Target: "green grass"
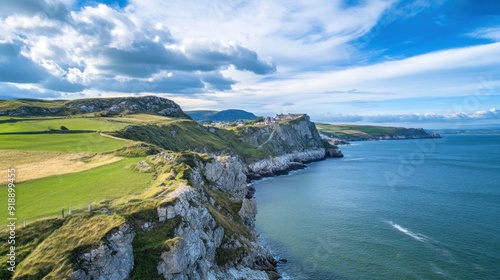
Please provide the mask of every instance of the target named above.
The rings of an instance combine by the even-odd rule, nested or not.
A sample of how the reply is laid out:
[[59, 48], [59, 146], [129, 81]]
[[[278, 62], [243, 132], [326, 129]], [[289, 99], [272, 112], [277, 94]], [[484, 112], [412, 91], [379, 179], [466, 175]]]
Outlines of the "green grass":
[[175, 120], [170, 122], [159, 125], [138, 125], [134, 126], [130, 129], [117, 131], [111, 134], [118, 137], [155, 144], [160, 147], [177, 152], [189, 150], [200, 151], [226, 151], [231, 148], [244, 158], [263, 158], [269, 154], [238, 139], [238, 135], [232, 130], [209, 128], [203, 126], [192, 120]]
[[395, 132], [399, 128], [393, 127], [378, 126], [360, 125], [334, 125], [328, 124], [316, 123], [317, 129], [322, 133], [330, 136], [339, 137], [347, 137], [351, 136], [362, 137], [377, 136], [390, 135]]
[[[27, 225], [26, 227], [18, 227], [16, 230], [16, 262], [19, 263], [23, 261], [38, 245], [64, 223], [64, 219], [44, 219]], [[7, 242], [9, 235], [9, 230], [5, 230], [0, 231], [0, 279], [8, 279], [13, 275], [8, 269], [9, 266], [6, 262], [8, 259], [7, 253], [9, 252], [9, 246]]]
[[0, 116], [0, 121], [6, 120], [10, 120], [13, 119], [11, 120], [20, 119], [22, 118], [18, 116]]
[[54, 118], [52, 119], [36, 119], [32, 120], [28, 119], [24, 119], [13, 122], [0, 123], [0, 132], [14, 132], [37, 131], [45, 131], [51, 129], [55, 129], [59, 130], [61, 126], [64, 126], [70, 130], [89, 130], [110, 131], [114, 131], [125, 127], [128, 123], [117, 122], [108, 120], [112, 118]]
[[116, 215], [85, 214], [71, 217], [67, 219], [63, 226], [57, 229], [37, 246], [26, 259], [18, 265], [14, 279], [69, 279], [70, 274], [75, 267], [76, 257], [84, 252], [88, 252], [92, 248], [97, 247], [107, 234], [124, 223], [124, 218]]
[[[74, 209], [84, 209], [90, 201], [96, 202], [104, 200], [109, 200], [121, 197], [127, 195], [144, 191], [149, 185], [153, 176], [149, 173], [141, 173], [133, 171], [127, 167], [140, 161], [142, 158], [128, 158], [121, 161], [93, 169], [77, 173], [50, 177], [19, 183], [16, 187], [16, 212], [18, 220], [30, 220], [46, 216], [60, 215], [61, 208], [65, 208], [67, 214], [70, 203]], [[0, 189], [1, 197], [7, 197], [7, 188], [3, 185]], [[0, 209], [7, 209], [7, 199], [0, 200]], [[6, 222], [7, 215], [7, 211], [0, 211], [0, 219]]]
[[132, 114], [121, 117], [106, 117], [105, 119], [108, 121], [123, 123], [130, 124], [142, 124], [146, 123], [153, 124], [168, 123], [176, 119], [174, 118], [157, 115], [145, 114]]
[[77, 134], [28, 134], [4, 135], [0, 135], [0, 149], [35, 151], [51, 151], [74, 152], [100, 152], [109, 151], [121, 148], [130, 144], [124, 140], [120, 140], [102, 136], [97, 133], [79, 133]]

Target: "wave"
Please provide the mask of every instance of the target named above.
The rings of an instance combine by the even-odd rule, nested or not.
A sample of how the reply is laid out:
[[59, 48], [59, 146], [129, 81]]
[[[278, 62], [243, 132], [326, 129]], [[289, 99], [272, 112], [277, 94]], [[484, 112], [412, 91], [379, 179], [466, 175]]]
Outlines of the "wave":
[[365, 158], [346, 158], [348, 159], [344, 159], [344, 161], [354, 161], [365, 160]]
[[422, 234], [416, 233], [413, 232], [391, 221], [387, 221], [390, 225], [399, 231], [411, 237], [420, 242], [426, 242], [428, 239], [428, 237]]
[[444, 277], [449, 278], [450, 278], [449, 274], [445, 271], [438, 267], [438, 266], [431, 262], [430, 264], [431, 266], [431, 270], [435, 273]]

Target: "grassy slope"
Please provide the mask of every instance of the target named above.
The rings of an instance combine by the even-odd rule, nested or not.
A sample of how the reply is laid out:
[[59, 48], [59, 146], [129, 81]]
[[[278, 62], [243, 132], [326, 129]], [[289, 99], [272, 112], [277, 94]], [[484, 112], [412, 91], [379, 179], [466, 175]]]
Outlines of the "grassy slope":
[[228, 151], [228, 149], [232, 149], [245, 158], [262, 158], [267, 155], [264, 151], [256, 149], [248, 144], [238, 140], [238, 135], [231, 130], [211, 128], [212, 132], [209, 128], [203, 126], [192, 120], [178, 120], [158, 126], [154, 125], [135, 126], [130, 130], [124, 130], [114, 133], [116, 136], [134, 140], [145, 141], [176, 152], [187, 150], [203, 149], [207, 151]]
[[[41, 220], [21, 228], [17, 228], [16, 233], [16, 237], [17, 241], [15, 245], [16, 247], [16, 261], [18, 262], [24, 259], [32, 252], [33, 252], [38, 245], [57, 229], [63, 225], [64, 220], [60, 219], [47, 219], [45, 220]], [[7, 252], [8, 254], [8, 247], [4, 245], [7, 241], [9, 234], [8, 230], [4, 229], [0, 231], [0, 254], [0, 279], [4, 280], [11, 278], [11, 272], [7, 270], [8, 266], [6, 262], [8, 259]]]
[[52, 151], [71, 152], [102, 152], [117, 149], [126, 146], [129, 142], [102, 136], [97, 133], [81, 133], [77, 134], [40, 134], [22, 135], [18, 134], [14, 135], [0, 135], [0, 149], [13, 150]]
[[124, 158], [120, 156], [117, 156], [115, 152], [103, 154], [83, 153], [44, 152], [38, 151], [2, 150], [0, 150], [1, 157], [0, 158], [0, 185], [7, 184], [8, 178], [8, 169], [12, 167], [16, 168], [16, 181], [18, 183], [51, 176], [79, 172], [116, 162]]
[[[74, 209], [84, 209], [87, 205], [89, 201], [101, 201], [107, 199], [113, 199], [130, 194], [143, 192], [149, 185], [152, 177], [151, 173], [140, 173], [126, 168], [140, 160], [140, 158], [129, 158], [121, 161], [93, 169], [77, 173], [48, 177], [17, 184], [16, 189], [17, 202], [16, 200], [17, 216], [18, 220], [31, 220], [40, 217], [56, 215], [60, 215], [61, 208], [65, 208], [67, 213], [70, 203]], [[7, 188], [4, 186], [0, 188], [0, 197], [7, 197]], [[7, 210], [0, 212], [0, 220], [6, 221], [7, 215]], [[7, 200], [0, 200], [0, 208], [7, 209]]]
[[[109, 132], [119, 130], [129, 125], [146, 124], [158, 124], [167, 123], [175, 119], [172, 118], [161, 116], [145, 114], [135, 114], [122, 117], [93, 117], [89, 115], [85, 117], [81, 116], [75, 117], [62, 117], [52, 118], [48, 117], [38, 118], [12, 118], [12, 121], [4, 122], [0, 123], [0, 133], [7, 132], [45, 131], [51, 129], [49, 128], [59, 130], [62, 125], [71, 130], [96, 130]], [[1, 117], [0, 120], [9, 120], [11, 117]]]
[[389, 135], [395, 132], [399, 128], [393, 127], [376, 126], [360, 125], [334, 125], [328, 124], [316, 123], [317, 129], [322, 133], [328, 135], [333, 135], [337, 137], [348, 137], [352, 136], [357, 137], [381, 136], [385, 135]]
[[110, 231], [120, 226], [124, 221], [123, 217], [112, 215], [98, 215], [86, 214], [69, 218], [64, 225], [57, 229], [36, 248], [19, 266], [16, 272], [15, 277], [31, 279], [68, 279], [73, 267], [71, 257], [83, 249], [96, 246]]

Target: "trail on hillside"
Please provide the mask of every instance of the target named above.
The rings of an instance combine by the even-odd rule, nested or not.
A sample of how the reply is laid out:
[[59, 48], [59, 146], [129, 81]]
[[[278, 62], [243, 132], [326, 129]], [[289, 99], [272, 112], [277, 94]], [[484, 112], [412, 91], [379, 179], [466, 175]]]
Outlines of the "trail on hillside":
[[270, 140], [271, 141], [276, 131], [275, 127], [273, 125], [273, 130], [271, 134], [267, 140], [257, 147], [259, 149], [261, 149], [263, 145], [267, 144]]

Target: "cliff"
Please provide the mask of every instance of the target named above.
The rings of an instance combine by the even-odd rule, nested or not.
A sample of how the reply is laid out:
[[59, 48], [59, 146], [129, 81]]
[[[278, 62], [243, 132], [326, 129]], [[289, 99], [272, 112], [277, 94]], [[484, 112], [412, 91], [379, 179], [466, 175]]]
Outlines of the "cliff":
[[264, 176], [284, 174], [290, 170], [304, 168], [307, 162], [321, 160], [327, 157], [342, 157], [343, 155], [337, 147], [329, 144], [321, 138], [315, 124], [311, 122], [309, 116], [304, 114], [293, 119], [266, 125], [244, 125], [224, 129], [203, 126], [191, 120], [183, 120], [164, 125], [152, 125], [130, 126], [113, 134], [118, 137], [151, 143], [172, 151], [182, 151], [189, 150], [217, 155], [227, 153], [240, 156], [247, 166], [246, 175], [251, 179], [258, 179]]
[[304, 168], [306, 163], [323, 159], [327, 157], [341, 157], [343, 156], [339, 149], [335, 146], [330, 145], [322, 140], [314, 123], [310, 121], [309, 116], [304, 114], [292, 119], [271, 124], [264, 126], [241, 126], [234, 129], [239, 141], [249, 144], [257, 149], [265, 152], [268, 156], [265, 158], [253, 158], [248, 161], [248, 170], [247, 175], [252, 179], [258, 179], [264, 176], [269, 176], [282, 174], [286, 173], [290, 170]]
[[[30, 243], [32, 250], [22, 262], [14, 275], [14, 279], [207, 279], [276, 279], [275, 262], [267, 250], [258, 244], [254, 232], [255, 218], [257, 211], [253, 193], [246, 185], [245, 165], [239, 158], [227, 155], [214, 157], [195, 153], [175, 153], [167, 151], [148, 157], [147, 164], [157, 177], [147, 192], [124, 203], [101, 205], [90, 213], [72, 216], [45, 231], [47, 235]], [[29, 229], [41, 228], [41, 224], [34, 223]]]

